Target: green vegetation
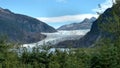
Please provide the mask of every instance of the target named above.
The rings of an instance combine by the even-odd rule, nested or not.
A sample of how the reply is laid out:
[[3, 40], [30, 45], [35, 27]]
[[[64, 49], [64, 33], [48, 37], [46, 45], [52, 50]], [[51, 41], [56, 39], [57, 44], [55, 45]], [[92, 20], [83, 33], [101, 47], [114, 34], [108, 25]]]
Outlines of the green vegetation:
[[[27, 51], [27, 49], [25, 48], [22, 49], [23, 52], [20, 51], [16, 51], [17, 48], [19, 50], [19, 47], [14, 46], [13, 46], [10, 44], [6, 44], [5, 41], [0, 41], [0, 68], [120, 68], [120, 45], [119, 47], [120, 42], [113, 43], [112, 44], [110, 40], [107, 40], [103, 42], [103, 40], [101, 40], [102, 42], [95, 45], [99, 45], [93, 48], [84, 48], [72, 49], [72, 48], [68, 50], [62, 51], [58, 49], [57, 48], [54, 52], [50, 52], [50, 48], [49, 47], [45, 47], [39, 48], [40, 47], [33, 48], [31, 52]], [[10, 49], [13, 48], [14, 47], [14, 49]]]
[[113, 8], [114, 10], [110, 13], [113, 14], [113, 18], [112, 19], [108, 17], [107, 19], [109, 23], [103, 23], [101, 29], [102, 27], [103, 32], [106, 32], [107, 36], [108, 37], [104, 37], [104, 36], [96, 43], [94, 47], [90, 48], [75, 48], [77, 49], [70, 48], [67, 50], [61, 51], [63, 50], [56, 49], [55, 51], [51, 52], [50, 53], [50, 48], [49, 46], [43, 47], [35, 47], [31, 50], [33, 51], [29, 51], [25, 48], [22, 48], [22, 49], [15, 44], [10, 44], [5, 42], [7, 41], [3, 39], [5, 38], [0, 38], [0, 68], [120, 68], [120, 19], [118, 15], [119, 13], [120, 12], [114, 9], [118, 9], [120, 6], [119, 4], [116, 4], [114, 8], [114, 5]]

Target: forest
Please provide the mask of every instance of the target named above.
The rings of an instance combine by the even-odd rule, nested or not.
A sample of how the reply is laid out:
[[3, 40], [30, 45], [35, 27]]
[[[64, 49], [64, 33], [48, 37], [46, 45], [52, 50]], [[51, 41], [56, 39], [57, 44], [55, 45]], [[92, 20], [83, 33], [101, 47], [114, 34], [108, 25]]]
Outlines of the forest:
[[1, 36], [0, 41], [0, 68], [120, 68], [120, 16], [119, 16], [120, 14], [117, 14], [120, 12], [116, 9], [120, 9], [120, 4], [118, 0], [116, 5], [115, 3], [112, 8], [115, 10], [112, 10], [114, 15], [114, 21], [109, 18], [107, 19], [109, 22], [109, 24], [104, 23], [100, 24], [101, 30], [103, 30], [103, 32], [105, 32], [109, 33], [109, 35], [108, 37], [104, 37], [104, 36], [97, 41], [94, 45], [93, 47], [85, 48], [68, 48], [68, 49], [63, 51], [57, 48], [56, 47], [55, 51], [51, 52], [50, 51], [51, 46], [45, 46], [41, 47], [37, 46], [35, 47], [30, 51], [29, 51], [24, 47], [22, 48], [18, 45], [20, 44], [7, 43], [6, 38]]

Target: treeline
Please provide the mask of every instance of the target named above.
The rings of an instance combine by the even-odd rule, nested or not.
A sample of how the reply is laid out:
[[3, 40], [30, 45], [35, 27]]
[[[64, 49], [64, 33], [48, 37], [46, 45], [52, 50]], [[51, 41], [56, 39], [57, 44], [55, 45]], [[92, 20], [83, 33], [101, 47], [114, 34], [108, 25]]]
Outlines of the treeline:
[[115, 43], [110, 42], [112, 41], [108, 39], [102, 39], [101, 42], [96, 44], [96, 47], [92, 48], [79, 48], [73, 49], [75, 48], [69, 48], [63, 51], [63, 50], [56, 49], [55, 51], [51, 51], [50, 53], [50, 48], [49, 46], [39, 47], [35, 47], [31, 50], [27, 50], [26, 48], [21, 48], [16, 46], [18, 45], [10, 44], [6, 44], [5, 40], [1, 40], [0, 43], [0, 68], [120, 68], [120, 41], [119, 43], [117, 39]]
[[113, 10], [114, 9], [112, 13], [113, 13], [114, 21], [111, 19], [109, 17], [107, 22], [110, 22], [106, 25], [104, 22], [102, 25], [104, 28], [101, 29], [108, 34], [111, 34], [107, 37], [104, 37], [99, 40], [99, 41], [95, 43], [94, 47], [88, 48], [70, 48], [66, 50], [63, 51], [63, 50], [56, 49], [55, 51], [51, 52], [50, 53], [50, 48], [52, 48], [48, 46], [40, 47], [34, 47], [33, 49], [29, 50], [28, 50], [25, 48], [24, 47], [22, 48], [19, 46], [15, 44], [6, 43], [6, 39], [5, 41], [3, 37], [2, 39], [0, 36], [0, 68], [120, 68], [120, 22], [119, 11], [116, 9], [119, 9], [120, 11], [120, 4], [116, 4], [118, 5], [113, 6]]

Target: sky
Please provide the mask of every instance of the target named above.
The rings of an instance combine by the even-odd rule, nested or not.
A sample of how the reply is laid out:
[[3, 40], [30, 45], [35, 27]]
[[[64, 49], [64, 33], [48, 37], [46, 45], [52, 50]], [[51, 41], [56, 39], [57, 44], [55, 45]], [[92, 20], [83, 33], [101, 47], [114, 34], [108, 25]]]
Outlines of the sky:
[[[21, 14], [27, 15], [35, 18], [46, 23], [55, 28], [57, 28], [65, 24], [76, 23], [76, 22], [80, 22], [86, 18], [96, 17], [97, 19], [98, 15], [97, 16], [96, 12], [103, 12], [108, 8], [112, 6], [112, 0], [0, 0], [0, 7], [11, 10], [11, 11], [16, 13]], [[98, 6], [99, 3], [101, 6], [101, 11], [100, 8]]]

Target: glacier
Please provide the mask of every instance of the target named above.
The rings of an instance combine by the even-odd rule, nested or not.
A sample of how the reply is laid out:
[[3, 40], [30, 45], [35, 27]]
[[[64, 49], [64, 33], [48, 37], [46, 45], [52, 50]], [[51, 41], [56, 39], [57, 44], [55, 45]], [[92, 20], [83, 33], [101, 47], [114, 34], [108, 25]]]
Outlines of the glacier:
[[36, 43], [27, 44], [23, 44], [22, 47], [24, 47], [29, 48], [27, 47], [31, 48], [36, 46], [47, 45], [54, 45], [60, 42], [67, 40], [75, 40], [79, 39], [85, 35], [86, 33], [90, 31], [90, 29], [87, 29], [83, 30], [72, 30], [68, 31], [64, 30], [61, 30], [57, 32], [51, 33], [41, 33], [47, 36], [46, 38]]

